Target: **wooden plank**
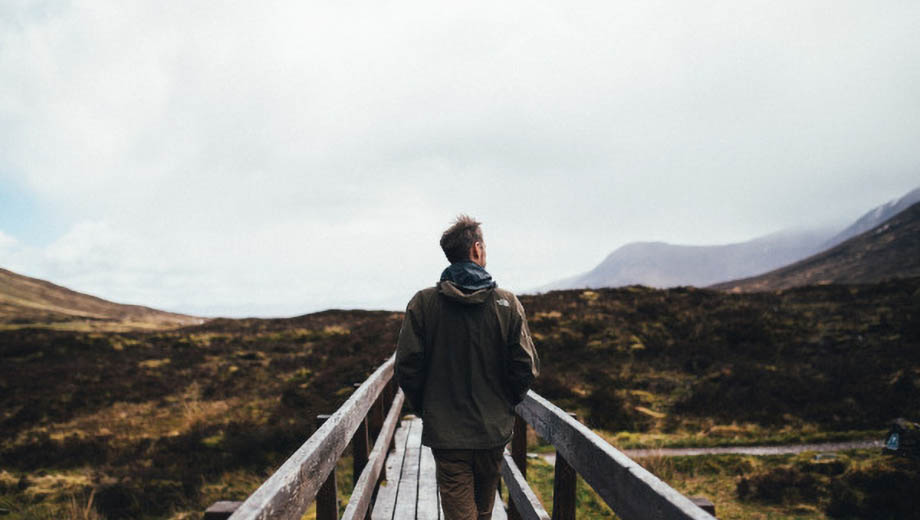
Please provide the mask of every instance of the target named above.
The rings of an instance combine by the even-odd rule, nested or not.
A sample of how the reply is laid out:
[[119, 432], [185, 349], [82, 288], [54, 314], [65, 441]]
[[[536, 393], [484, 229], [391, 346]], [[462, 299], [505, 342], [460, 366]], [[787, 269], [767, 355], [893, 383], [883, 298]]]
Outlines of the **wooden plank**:
[[681, 520], [685, 519], [712, 520], [713, 516], [699, 508], [688, 499], [620, 452], [588, 428], [569, 416], [565, 412], [534, 392], [529, 391], [523, 402], [516, 407], [516, 412], [534, 427], [538, 435], [552, 443], [558, 451], [572, 466], [612, 509], [623, 520], [636, 520], [649, 518]]
[[394, 519], [416, 518], [415, 514], [417, 505], [420, 454], [421, 450], [421, 440], [422, 424], [421, 419], [414, 418], [411, 423], [405, 450], [405, 459], [399, 485], [394, 515]]
[[372, 513], [372, 520], [393, 520], [395, 505], [398, 494], [400, 479], [405, 459], [405, 451], [411, 420], [404, 420], [395, 433], [391, 442], [397, 446], [387, 458], [387, 473], [389, 478], [385, 484], [379, 488]]
[[511, 454], [505, 451], [502, 467], [502, 477], [509, 492], [509, 519], [512, 503], [522, 520], [550, 520], [550, 516], [545, 510], [538, 498], [528, 484], [524, 476], [517, 466]]
[[356, 483], [348, 504], [343, 515], [342, 520], [360, 520], [366, 518], [372, 496], [387, 459], [387, 452], [399, 420], [404, 400], [404, 395], [400, 389], [394, 400], [390, 410], [383, 422], [374, 446], [369, 458], [369, 463], [362, 472]]
[[392, 377], [394, 369], [394, 355], [384, 362], [317, 431], [267, 480], [251, 495], [243, 503], [230, 518], [234, 520], [291, 520], [300, 519], [315, 497], [326, 475], [330, 473], [368, 411]]
[[426, 446], [422, 446], [419, 470], [419, 482], [416, 514], [416, 518], [421, 519], [432, 519], [436, 520], [440, 518], [438, 489], [436, 478], [436, 467], [434, 457], [430, 448]]

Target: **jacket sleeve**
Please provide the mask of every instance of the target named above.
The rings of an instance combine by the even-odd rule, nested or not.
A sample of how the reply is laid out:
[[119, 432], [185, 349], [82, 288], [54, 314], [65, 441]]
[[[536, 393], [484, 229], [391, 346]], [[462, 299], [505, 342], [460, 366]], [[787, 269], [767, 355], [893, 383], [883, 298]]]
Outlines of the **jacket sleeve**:
[[533, 381], [539, 373], [540, 361], [529, 330], [524, 309], [519, 300], [515, 296], [514, 301], [514, 311], [515, 315], [508, 347], [508, 362], [506, 366], [506, 379], [513, 405], [520, 403], [524, 398]]
[[422, 415], [423, 391], [427, 375], [425, 357], [425, 341], [423, 317], [421, 310], [421, 296], [418, 292], [408, 304], [398, 338], [395, 365], [395, 374], [398, 384], [402, 389], [417, 414]]

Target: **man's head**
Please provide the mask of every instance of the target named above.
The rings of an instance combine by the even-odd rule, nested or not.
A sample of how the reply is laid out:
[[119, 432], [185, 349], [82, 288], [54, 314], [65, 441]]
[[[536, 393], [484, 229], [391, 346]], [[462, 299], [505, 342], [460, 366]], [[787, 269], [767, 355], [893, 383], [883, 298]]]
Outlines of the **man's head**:
[[467, 215], [459, 215], [455, 221], [442, 235], [440, 244], [449, 262], [471, 261], [485, 268], [486, 263], [486, 253], [480, 223]]

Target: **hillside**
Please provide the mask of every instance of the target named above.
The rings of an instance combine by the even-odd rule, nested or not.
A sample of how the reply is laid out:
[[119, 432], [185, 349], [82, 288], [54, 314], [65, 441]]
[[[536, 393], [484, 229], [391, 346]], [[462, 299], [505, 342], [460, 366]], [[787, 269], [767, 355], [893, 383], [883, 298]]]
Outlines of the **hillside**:
[[68, 289], [43, 280], [24, 276], [0, 267], [0, 328], [21, 325], [66, 327], [79, 326], [96, 329], [105, 328], [154, 328], [186, 326], [202, 323], [200, 318], [161, 311], [143, 306], [119, 304]]
[[916, 203], [882, 224], [828, 250], [782, 268], [758, 276], [712, 285], [712, 289], [742, 292], [777, 290], [816, 284], [843, 283], [849, 284], [878, 282], [889, 279], [920, 276], [920, 203]]
[[894, 216], [920, 201], [920, 187], [906, 194], [900, 198], [874, 208], [862, 216], [855, 222], [823, 244], [821, 250], [829, 249], [845, 241], [880, 225]]

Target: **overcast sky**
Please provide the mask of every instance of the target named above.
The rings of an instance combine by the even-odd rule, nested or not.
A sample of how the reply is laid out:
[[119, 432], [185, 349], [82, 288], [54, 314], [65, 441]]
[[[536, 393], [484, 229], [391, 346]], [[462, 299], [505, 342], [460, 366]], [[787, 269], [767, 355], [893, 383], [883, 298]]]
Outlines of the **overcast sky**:
[[238, 2], [4, 1], [0, 5], [0, 266], [116, 301], [204, 315], [294, 315], [332, 307], [402, 309], [415, 290], [434, 283], [446, 263], [436, 242], [456, 214], [466, 212], [484, 221], [490, 270], [501, 286], [520, 291], [590, 269], [614, 249], [633, 240], [659, 240], [685, 244], [728, 243], [796, 226], [844, 225], [869, 209], [920, 185], [920, 1], [621, 2]]

